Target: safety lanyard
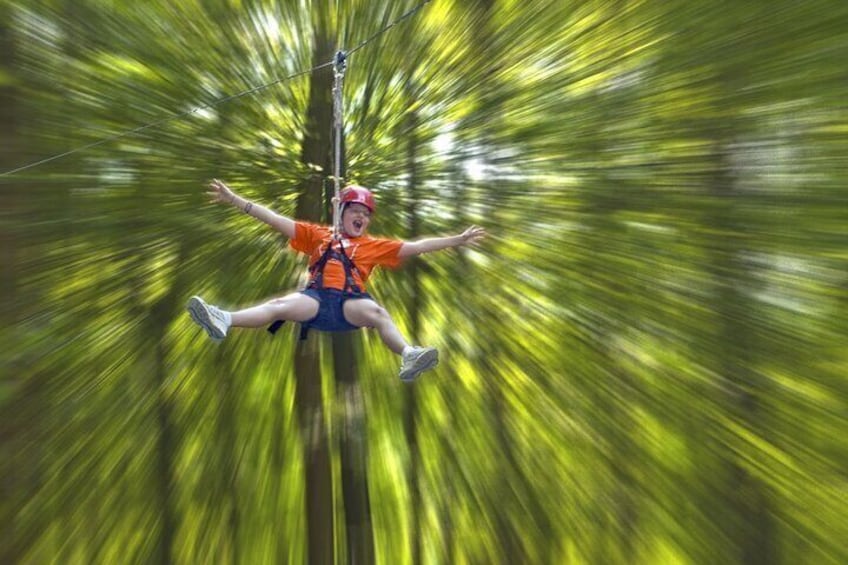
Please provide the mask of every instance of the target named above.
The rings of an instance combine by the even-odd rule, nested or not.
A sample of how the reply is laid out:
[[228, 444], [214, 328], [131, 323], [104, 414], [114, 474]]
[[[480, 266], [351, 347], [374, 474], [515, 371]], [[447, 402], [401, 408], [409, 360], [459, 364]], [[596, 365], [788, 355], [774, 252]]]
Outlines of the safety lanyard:
[[335, 195], [333, 209], [333, 238], [338, 240], [340, 231], [340, 202], [341, 150], [343, 123], [343, 102], [342, 89], [344, 76], [346, 68], [346, 55], [342, 50], [336, 53], [334, 64], [334, 85], [333, 89], [334, 99], [335, 145], [334, 182], [334, 191]]

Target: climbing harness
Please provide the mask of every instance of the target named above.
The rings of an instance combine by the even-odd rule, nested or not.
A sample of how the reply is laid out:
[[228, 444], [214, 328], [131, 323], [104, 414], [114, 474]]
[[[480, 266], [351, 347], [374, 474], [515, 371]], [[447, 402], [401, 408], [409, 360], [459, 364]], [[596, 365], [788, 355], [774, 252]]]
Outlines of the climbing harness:
[[355, 281], [354, 274], [359, 274], [357, 269], [351, 258], [350, 259], [344, 249], [343, 241], [338, 241], [338, 250], [334, 249], [335, 241], [331, 241], [321, 257], [310, 268], [310, 282], [307, 284], [306, 289], [315, 289], [320, 290], [324, 288], [323, 281], [323, 272], [327, 262], [331, 259], [337, 260], [343, 265], [345, 276], [345, 284], [343, 292], [355, 295], [362, 294], [362, 290]]
[[[371, 299], [370, 295], [357, 284], [355, 275], [359, 275], [358, 270], [353, 261], [344, 250], [344, 240], [331, 239], [321, 257], [313, 263], [309, 270], [310, 280], [306, 286], [301, 292], [319, 301], [319, 311], [312, 320], [301, 322], [300, 340], [306, 340], [309, 329], [313, 328], [322, 331], [341, 331], [359, 329], [349, 324], [344, 318], [343, 311], [343, 305], [345, 301], [352, 298], [359, 299]], [[329, 260], [336, 260], [342, 264], [345, 276], [345, 284], [342, 290], [324, 287], [323, 280], [325, 266]], [[267, 328], [270, 333], [275, 334], [285, 322], [278, 319]]]

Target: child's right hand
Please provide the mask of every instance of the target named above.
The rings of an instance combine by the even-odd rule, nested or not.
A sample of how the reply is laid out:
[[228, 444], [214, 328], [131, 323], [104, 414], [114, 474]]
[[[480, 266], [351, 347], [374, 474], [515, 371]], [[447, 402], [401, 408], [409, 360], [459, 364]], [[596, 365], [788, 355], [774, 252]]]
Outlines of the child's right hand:
[[460, 235], [462, 243], [462, 245], [475, 245], [487, 235], [484, 228], [473, 225], [468, 228]]
[[209, 196], [212, 202], [232, 203], [235, 198], [235, 193], [223, 182], [217, 179], [213, 179], [209, 185], [209, 189], [206, 194]]

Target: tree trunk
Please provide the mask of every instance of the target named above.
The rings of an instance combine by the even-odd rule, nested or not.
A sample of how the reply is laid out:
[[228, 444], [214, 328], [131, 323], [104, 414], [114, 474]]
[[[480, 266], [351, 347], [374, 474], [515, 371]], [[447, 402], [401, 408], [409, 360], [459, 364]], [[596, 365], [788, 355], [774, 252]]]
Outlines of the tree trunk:
[[[302, 181], [295, 214], [297, 218], [315, 222], [320, 222], [328, 217], [324, 191], [325, 179], [332, 174], [334, 159], [332, 131], [333, 131], [333, 73], [331, 69], [323, 68], [312, 72], [310, 78], [310, 91], [301, 157], [301, 161], [312, 171], [308, 178]], [[317, 65], [333, 59], [335, 52], [333, 43], [327, 30], [320, 29], [315, 32], [313, 54], [313, 64]]]
[[[748, 432], [759, 436], [765, 428], [760, 411], [760, 396], [764, 393], [765, 382], [751, 367], [754, 348], [752, 321], [755, 317], [743, 289], [750, 286], [750, 274], [744, 264], [744, 225], [735, 219], [735, 202], [741, 195], [736, 189], [730, 159], [729, 143], [719, 131], [713, 134], [715, 148], [712, 156], [714, 174], [708, 190], [715, 204], [713, 213], [707, 220], [712, 232], [719, 234], [710, 243], [712, 276], [716, 291], [716, 310], [719, 324], [716, 341], [721, 346], [714, 351], [718, 373], [726, 384], [718, 401], [720, 406], [729, 407], [724, 417], [744, 427]], [[726, 536], [739, 563], [767, 565], [778, 562], [778, 549], [775, 542], [775, 526], [767, 485], [750, 473], [732, 447], [740, 440], [726, 431], [720, 436], [724, 439], [716, 452], [724, 454], [725, 483], [719, 486], [726, 499], [725, 507], [731, 510], [731, 516], [715, 515], [713, 519]]]
[[[156, 495], [159, 512], [159, 532], [155, 562], [165, 564], [174, 562], [174, 536], [178, 524], [176, 504], [174, 497], [174, 463], [177, 447], [174, 433], [173, 406], [167, 387], [168, 374], [166, 340], [163, 332], [173, 318], [176, 303], [181, 291], [179, 280], [165, 297], [146, 315], [142, 314], [149, 322], [143, 329], [148, 335], [157, 336], [154, 345], [154, 375], [153, 384], [155, 388], [157, 436], [156, 443]], [[142, 336], [142, 343], [146, 342], [145, 336]]]
[[[167, 361], [166, 329], [178, 310], [180, 302], [187, 288], [185, 270], [178, 270], [177, 278], [168, 293], [147, 313], [140, 307], [139, 318], [148, 320], [144, 330], [148, 335], [155, 336], [155, 364], [154, 382], [156, 397], [156, 414], [158, 431], [156, 455], [157, 475], [156, 473], [158, 506], [160, 514], [156, 561], [163, 564], [172, 563], [174, 555], [174, 543], [178, 520], [174, 491], [176, 480], [174, 473], [174, 462], [176, 458], [177, 444], [174, 428], [172, 399], [168, 395], [167, 381], [169, 373]], [[187, 254], [188, 244], [183, 241], [178, 252], [178, 264], [182, 264]], [[138, 269], [139, 274], [145, 269]]]
[[[174, 468], [178, 447], [177, 432], [173, 414], [173, 400], [169, 394], [168, 380], [171, 370], [168, 364], [168, 348], [167, 329], [170, 324], [182, 311], [183, 299], [187, 292], [189, 270], [178, 268], [176, 277], [168, 292], [147, 311], [139, 302], [134, 308], [136, 317], [145, 321], [140, 343], [153, 345], [153, 384], [156, 396], [155, 411], [157, 430], [155, 493], [159, 515], [159, 526], [154, 561], [165, 565], [174, 561], [174, 546], [179, 523], [179, 517], [174, 493], [177, 481]], [[177, 264], [182, 265], [193, 242], [184, 238], [177, 252]], [[141, 278], [146, 271], [142, 264], [135, 270]], [[140, 287], [146, 284], [140, 280], [134, 283]]]
[[172, 427], [172, 407], [170, 399], [166, 396], [164, 383], [167, 377], [166, 357], [164, 339], [158, 339], [156, 346], [156, 365], [155, 382], [157, 386], [157, 399], [156, 403], [158, 431], [157, 446], [157, 489], [158, 505], [160, 509], [159, 534], [157, 549], [157, 562], [161, 564], [172, 563], [174, 536], [177, 525], [175, 505], [173, 499], [173, 488], [175, 480], [172, 467], [175, 453], [175, 440]]
[[[0, 74], [9, 77], [5, 83], [0, 83], [0, 174], [21, 165], [21, 141], [18, 136], [19, 110], [17, 106], [18, 94], [14, 81], [15, 55], [15, 47], [11, 24], [11, 10], [9, 5], [4, 3], [0, 8]], [[0, 224], [0, 260], [3, 267], [0, 277], [0, 299], [3, 327], [11, 327], [17, 320], [15, 315], [17, 305], [16, 296], [18, 271], [17, 266], [17, 249], [21, 242], [11, 223], [7, 220]], [[19, 185], [12, 176], [2, 178], [3, 188], [0, 192], [0, 209], [4, 215], [13, 220], [17, 218], [19, 202], [18, 191]]]
[[[37, 421], [23, 413], [25, 407], [31, 404], [32, 398], [26, 391], [16, 392], [21, 387], [18, 364], [25, 362], [14, 354], [3, 357], [0, 375], [0, 500], [4, 501], [0, 522], [0, 563], [16, 563], [21, 561], [23, 549], [21, 540], [13, 524], [16, 510], [22, 502], [20, 493], [32, 494], [31, 487], [35, 480], [36, 464], [25, 460], [27, 422]], [[13, 177], [0, 178], [0, 211], [6, 219], [0, 223], [0, 311], [3, 336], [9, 328], [14, 328], [20, 318], [18, 310], [22, 302], [18, 300], [18, 247], [23, 243], [12, 222], [20, 217], [18, 187]], [[18, 136], [19, 111], [17, 107], [18, 93], [13, 80], [0, 84], [0, 173], [20, 165], [20, 140]], [[0, 75], [14, 78], [15, 46], [11, 25], [11, 7], [5, 3], [0, 6]], [[28, 403], [13, 403], [13, 398], [28, 398]], [[15, 352], [17, 348], [12, 344], [10, 351]]]
[[295, 353], [296, 399], [304, 456], [308, 546], [308, 563], [332, 563], [334, 552], [333, 491], [330, 454], [322, 393], [322, 381], [320, 367], [319, 335], [315, 332], [311, 332], [306, 341], [299, 342]]
[[[340, 449], [342, 482], [345, 516], [347, 551], [347, 562], [354, 564], [369, 564], [375, 562], [374, 545], [367, 470], [368, 451], [367, 434], [367, 420], [354, 347], [354, 332], [332, 333], [333, 359], [336, 387], [336, 399], [342, 419], [340, 438]], [[340, 176], [346, 177], [343, 138], [341, 138], [342, 152]]]
[[[308, 563], [332, 563], [334, 558], [335, 540], [333, 513], [333, 490], [330, 452], [322, 392], [322, 377], [320, 369], [319, 335], [313, 330], [305, 341], [299, 341], [295, 352], [296, 400], [304, 454], [308, 548]], [[323, 172], [330, 171], [332, 166], [332, 143], [330, 137], [333, 113], [332, 104], [332, 72], [325, 68], [312, 72], [310, 79], [310, 94], [302, 154], [302, 162], [312, 167], [314, 172], [301, 183], [296, 209], [297, 218], [318, 223], [322, 220], [323, 194]], [[335, 52], [327, 28], [319, 26], [314, 37], [313, 60], [315, 65], [331, 60]]]
[[344, 502], [347, 546], [347, 562], [354, 564], [371, 564], [375, 559], [367, 470], [367, 423], [364, 401], [356, 367], [356, 360], [353, 345], [353, 334], [349, 332], [332, 334], [334, 365], [337, 388], [336, 393], [342, 419], [340, 455], [341, 459], [342, 486]]
[[222, 513], [226, 514], [228, 527], [227, 537], [222, 537], [220, 543], [222, 552], [219, 561], [237, 565], [240, 557], [239, 542], [239, 510], [238, 479], [240, 452], [237, 430], [238, 415], [237, 398], [237, 368], [224, 348], [218, 348], [216, 364], [220, 368], [216, 390], [219, 395], [219, 412], [217, 418], [217, 444], [221, 465], [216, 471], [220, 474], [220, 486], [216, 498]]

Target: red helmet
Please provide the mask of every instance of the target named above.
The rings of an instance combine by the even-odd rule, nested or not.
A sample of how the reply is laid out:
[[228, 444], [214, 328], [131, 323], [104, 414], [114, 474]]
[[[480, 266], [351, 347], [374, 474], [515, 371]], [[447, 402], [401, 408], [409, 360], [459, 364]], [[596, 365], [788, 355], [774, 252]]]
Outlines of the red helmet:
[[354, 203], [358, 203], [363, 205], [368, 208], [370, 212], [374, 213], [376, 208], [373, 194], [367, 189], [363, 187], [355, 185], [351, 185], [344, 188], [340, 193], [340, 204], [343, 209], [347, 204]]

